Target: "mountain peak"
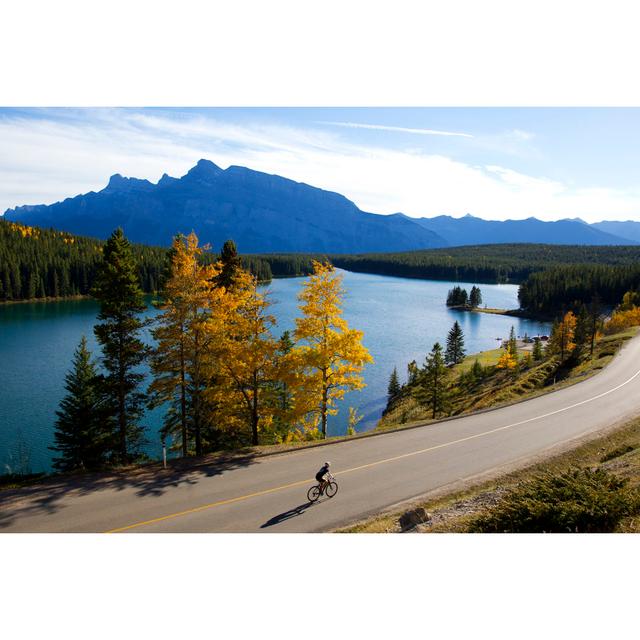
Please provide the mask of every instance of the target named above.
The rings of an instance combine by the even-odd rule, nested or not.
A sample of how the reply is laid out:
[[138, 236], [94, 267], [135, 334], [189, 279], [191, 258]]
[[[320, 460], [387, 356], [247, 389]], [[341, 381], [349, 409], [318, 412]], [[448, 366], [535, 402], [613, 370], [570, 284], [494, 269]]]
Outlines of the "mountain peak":
[[195, 166], [190, 169], [186, 175], [191, 178], [195, 178], [199, 180], [205, 180], [213, 178], [217, 176], [223, 172], [223, 170], [210, 160], [204, 159], [200, 159]]
[[123, 191], [129, 191], [136, 188], [148, 188], [152, 186], [148, 180], [143, 179], [123, 177], [121, 174], [117, 173], [111, 176], [107, 185], [103, 191], [109, 193]]

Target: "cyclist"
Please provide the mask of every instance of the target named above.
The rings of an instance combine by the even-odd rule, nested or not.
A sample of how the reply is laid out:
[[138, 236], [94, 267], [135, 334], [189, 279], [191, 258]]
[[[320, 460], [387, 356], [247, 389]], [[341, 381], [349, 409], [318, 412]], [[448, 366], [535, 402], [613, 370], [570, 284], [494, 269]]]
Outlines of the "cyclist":
[[315, 476], [316, 479], [319, 484], [321, 493], [323, 492], [328, 482], [326, 478], [327, 475], [331, 475], [329, 470], [330, 466], [330, 462], [326, 461], [320, 469]]

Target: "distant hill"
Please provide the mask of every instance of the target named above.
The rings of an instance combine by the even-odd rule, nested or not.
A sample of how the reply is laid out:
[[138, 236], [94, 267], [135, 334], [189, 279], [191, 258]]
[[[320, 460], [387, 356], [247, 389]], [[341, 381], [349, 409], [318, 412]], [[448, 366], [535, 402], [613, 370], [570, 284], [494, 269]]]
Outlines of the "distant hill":
[[635, 243], [640, 243], [640, 222], [630, 221], [605, 221], [591, 224], [590, 226], [598, 229], [607, 233], [613, 234]]
[[[522, 220], [491, 221], [468, 215], [458, 218], [443, 215], [431, 218], [412, 218], [418, 224], [444, 238], [448, 245], [454, 246], [507, 243], [538, 243], [574, 245], [578, 244], [591, 245], [619, 245], [638, 244], [640, 240], [640, 223], [636, 239], [632, 239], [628, 236], [622, 237], [622, 233], [614, 234], [614, 229], [590, 225], [579, 219], [545, 222], [532, 217]], [[633, 224], [638, 223], [599, 223], [600, 225]]]
[[114, 174], [105, 189], [77, 196], [51, 205], [21, 206], [5, 211], [6, 218], [23, 224], [42, 226], [105, 239], [115, 227], [121, 226], [131, 241], [167, 246], [176, 233], [195, 231], [202, 242], [218, 246], [226, 239], [233, 238], [242, 253], [293, 251], [297, 252], [342, 253], [416, 249], [446, 246], [446, 242], [434, 232], [401, 215], [378, 215], [364, 212], [342, 195], [235, 165], [224, 170], [208, 160], [200, 160], [186, 175], [179, 179], [165, 175], [156, 183]]

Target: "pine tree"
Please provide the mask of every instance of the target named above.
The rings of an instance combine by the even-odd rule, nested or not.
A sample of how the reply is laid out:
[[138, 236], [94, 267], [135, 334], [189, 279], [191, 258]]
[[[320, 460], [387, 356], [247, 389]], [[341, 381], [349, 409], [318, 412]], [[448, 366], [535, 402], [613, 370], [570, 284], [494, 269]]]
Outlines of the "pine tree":
[[303, 318], [296, 318], [295, 340], [301, 343], [294, 351], [297, 355], [300, 369], [303, 373], [300, 379], [300, 410], [319, 420], [322, 436], [326, 437], [328, 415], [335, 415], [334, 404], [349, 390], [356, 390], [365, 387], [361, 373], [365, 365], [374, 361], [362, 342], [363, 332], [349, 328], [342, 315], [343, 289], [341, 285], [342, 278], [336, 274], [332, 264], [313, 261], [314, 272], [309, 278], [299, 296]]
[[288, 375], [289, 369], [287, 361], [295, 345], [289, 330], [285, 330], [282, 334], [279, 341], [277, 351], [278, 368], [280, 369], [277, 375], [278, 382], [277, 384], [279, 391], [279, 407], [281, 411], [286, 413], [291, 409], [292, 401], [292, 394], [289, 388], [288, 379]]
[[510, 330], [510, 333], [506, 348], [510, 355], [517, 361], [517, 341], [514, 327], [512, 326]]
[[414, 360], [407, 364], [407, 375], [408, 385], [414, 385], [417, 381], [419, 373], [419, 369], [415, 360]]
[[599, 295], [595, 293], [592, 298], [591, 302], [588, 309], [589, 320], [588, 329], [589, 347], [590, 357], [593, 357], [595, 342], [598, 332], [601, 328], [602, 324], [602, 307]]
[[470, 370], [474, 380], [480, 380], [484, 375], [484, 370], [481, 364], [476, 358]]
[[575, 359], [580, 359], [588, 348], [590, 340], [589, 329], [590, 331], [590, 321], [589, 314], [585, 306], [581, 304], [576, 320], [574, 336], [575, 347], [572, 354]]
[[139, 368], [146, 358], [147, 349], [139, 337], [140, 331], [146, 324], [137, 317], [145, 308], [143, 294], [139, 283], [137, 269], [130, 245], [119, 227], [111, 235], [103, 248], [103, 260], [98, 269], [92, 293], [100, 303], [99, 324], [95, 325], [94, 332], [103, 352], [103, 365], [107, 373], [103, 378], [103, 389], [110, 401], [116, 421], [117, 439], [114, 454], [116, 461], [123, 463], [129, 461], [138, 450], [143, 440], [143, 427], [138, 424], [144, 410], [144, 395], [138, 390], [144, 377]]
[[453, 289], [449, 290], [446, 302], [447, 306], [467, 306], [469, 302], [468, 297], [467, 291], [459, 286], [455, 286]]
[[532, 352], [532, 356], [534, 361], [540, 361], [543, 357], [542, 342], [538, 339], [534, 341]]
[[446, 364], [454, 365], [463, 361], [465, 357], [464, 340], [464, 335], [458, 321], [455, 321], [448, 335], [446, 350], [444, 358]]
[[220, 256], [220, 260], [222, 267], [220, 272], [216, 279], [217, 285], [229, 289], [233, 286], [236, 276], [241, 269], [242, 261], [238, 254], [236, 245], [233, 240], [227, 240], [224, 244]]
[[420, 375], [418, 388], [414, 392], [414, 397], [419, 403], [432, 411], [432, 418], [435, 419], [439, 413], [447, 412], [448, 406], [449, 394], [447, 377], [449, 372], [445, 364], [442, 352], [442, 348], [440, 344], [436, 342], [430, 354], [427, 356], [425, 365]]
[[388, 402], [392, 400], [399, 394], [401, 389], [399, 381], [396, 367], [395, 366], [390, 377], [388, 387]]
[[97, 385], [97, 373], [87, 346], [86, 338], [83, 336], [74, 354], [71, 370], [67, 374], [65, 378], [67, 394], [60, 404], [60, 409], [56, 411], [57, 418], [54, 435], [54, 445], [49, 448], [62, 455], [53, 459], [53, 467], [60, 471], [70, 471], [78, 469], [97, 469], [105, 462], [105, 456], [108, 446], [109, 426], [107, 413]]
[[472, 308], [476, 308], [482, 304], [482, 298], [481, 291], [479, 287], [473, 286], [470, 292], [469, 297], [469, 304]]

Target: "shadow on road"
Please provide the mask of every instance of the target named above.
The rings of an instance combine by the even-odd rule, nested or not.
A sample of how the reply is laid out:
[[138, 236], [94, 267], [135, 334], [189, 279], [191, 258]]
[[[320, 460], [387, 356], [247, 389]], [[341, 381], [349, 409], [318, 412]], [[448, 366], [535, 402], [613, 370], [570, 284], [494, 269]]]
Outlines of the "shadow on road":
[[119, 472], [82, 474], [55, 477], [30, 486], [10, 490], [0, 491], [0, 530], [9, 526], [16, 520], [28, 515], [53, 514], [63, 508], [62, 500], [71, 493], [75, 496], [85, 496], [103, 490], [117, 490], [134, 489], [137, 496], [142, 497], [152, 496], [157, 497], [161, 496], [169, 489], [184, 485], [196, 485], [201, 479], [213, 477], [234, 469], [249, 466], [255, 463], [256, 456], [252, 454], [221, 455], [209, 462], [202, 462], [192, 459], [171, 461], [169, 468], [163, 469], [157, 465]]
[[276, 525], [282, 522], [287, 520], [301, 515], [309, 508], [315, 504], [312, 502], [308, 502], [294, 508], [284, 512], [272, 518], [263, 524], [262, 524], [260, 528], [265, 528]]

